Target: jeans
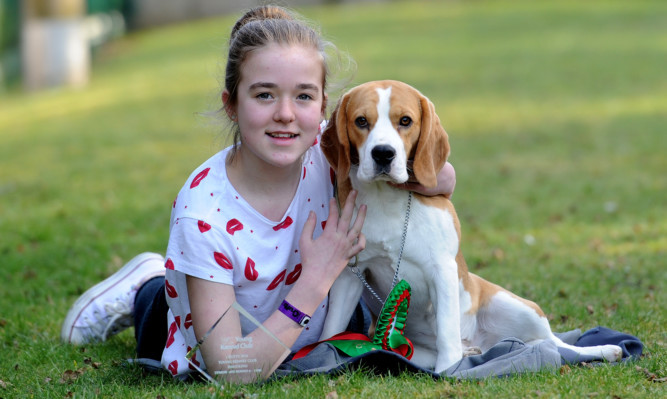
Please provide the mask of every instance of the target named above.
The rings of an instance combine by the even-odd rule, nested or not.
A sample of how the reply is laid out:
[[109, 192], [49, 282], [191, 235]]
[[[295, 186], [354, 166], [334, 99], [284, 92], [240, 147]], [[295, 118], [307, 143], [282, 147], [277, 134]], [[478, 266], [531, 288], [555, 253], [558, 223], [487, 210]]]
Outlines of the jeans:
[[164, 277], [155, 277], [142, 285], [136, 294], [134, 306], [135, 336], [137, 343], [137, 358], [148, 358], [160, 361], [167, 339], [168, 332], [167, 323], [167, 318], [168, 308], [165, 296], [165, 281]]

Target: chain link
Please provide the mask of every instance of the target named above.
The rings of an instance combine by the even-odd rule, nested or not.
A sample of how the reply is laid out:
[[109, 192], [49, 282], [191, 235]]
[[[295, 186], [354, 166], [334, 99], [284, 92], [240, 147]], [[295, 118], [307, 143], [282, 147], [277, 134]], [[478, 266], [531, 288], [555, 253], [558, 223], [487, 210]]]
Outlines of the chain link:
[[[405, 218], [401, 240], [401, 244], [397, 260], [397, 264], [392, 284], [392, 289], [396, 286], [405, 243], [406, 239], [411, 208], [412, 192], [408, 190], [408, 199]], [[365, 279], [357, 267], [357, 259], [355, 255], [354, 264], [348, 265], [364, 285], [383, 306], [385, 301], [381, 299], [381, 298]]]
[[406, 215], [403, 228], [401, 245], [400, 250], [398, 256], [397, 265], [395, 273], [392, 284], [392, 290], [396, 286], [398, 277], [399, 270], [402, 258], [405, 243], [407, 235], [408, 226], [411, 208], [412, 192], [408, 190], [408, 200], [407, 204]]

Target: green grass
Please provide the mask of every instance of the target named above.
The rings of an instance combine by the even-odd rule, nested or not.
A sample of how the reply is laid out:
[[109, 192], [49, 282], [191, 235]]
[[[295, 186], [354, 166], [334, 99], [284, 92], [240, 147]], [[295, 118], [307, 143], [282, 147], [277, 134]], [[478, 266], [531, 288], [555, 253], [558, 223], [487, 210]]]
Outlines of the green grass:
[[[595, 397], [663, 397], [665, 385], [645, 373], [665, 379], [666, 371], [667, 189], [667, 73], [667, 3], [660, 1], [425, 1], [301, 8], [301, 12], [323, 26], [325, 34], [359, 64], [352, 83], [389, 78], [407, 81], [432, 99], [450, 138], [458, 182], [454, 198], [463, 228], [465, 253], [471, 270], [543, 305], [556, 331], [604, 326], [636, 335], [646, 344], [646, 356], [634, 364], [571, 369], [477, 382], [436, 381], [416, 375], [370, 377], [360, 372], [273, 382], [260, 386], [233, 387], [218, 395], [225, 397], [322, 397], [334, 391], [341, 397]], [[60, 325], [74, 298], [141, 251], [165, 252], [171, 201], [190, 172], [226, 142], [222, 130], [197, 113], [216, 109], [225, 41], [234, 16], [135, 33], [109, 45], [97, 53], [91, 85], [81, 90], [61, 89], [34, 94], [12, 93], [0, 97], [0, 277], [0, 397], [214, 397], [217, 393], [206, 384], [182, 384], [163, 376], [146, 376], [138, 369], [120, 365], [135, 353], [132, 330], [105, 343], [78, 348], [59, 344]]]

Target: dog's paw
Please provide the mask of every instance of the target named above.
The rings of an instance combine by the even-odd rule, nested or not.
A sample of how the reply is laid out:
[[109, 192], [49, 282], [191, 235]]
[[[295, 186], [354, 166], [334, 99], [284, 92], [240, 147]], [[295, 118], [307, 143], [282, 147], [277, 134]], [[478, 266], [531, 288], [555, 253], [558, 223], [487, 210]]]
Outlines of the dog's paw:
[[602, 357], [606, 360], [610, 362], [616, 362], [621, 360], [623, 353], [621, 347], [614, 345], [600, 345], [601, 353]]
[[474, 346], [472, 347], [470, 347], [464, 348], [463, 353], [463, 357], [466, 357], [478, 355], [482, 354], [482, 351], [480, 347]]

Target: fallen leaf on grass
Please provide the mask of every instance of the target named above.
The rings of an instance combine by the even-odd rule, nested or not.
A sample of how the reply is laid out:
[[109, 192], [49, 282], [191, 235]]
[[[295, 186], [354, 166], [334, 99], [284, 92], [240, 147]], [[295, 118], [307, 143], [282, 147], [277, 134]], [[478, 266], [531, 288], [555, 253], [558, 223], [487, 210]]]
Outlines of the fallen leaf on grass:
[[560, 368], [559, 372], [561, 375], [570, 373], [571, 371], [571, 370], [570, 366], [566, 365], [564, 365]]
[[0, 380], [0, 388], [6, 389], [13, 384], [6, 382], [2, 380]]
[[667, 377], [658, 377], [658, 375], [654, 373], [649, 371], [648, 369], [640, 367], [641, 366], [636, 366], [636, 370], [642, 373], [649, 381], [658, 383], [667, 382]]
[[328, 393], [327, 393], [325, 397], [325, 399], [338, 399], [338, 395], [336, 391], [332, 391]]
[[616, 312], [618, 308], [618, 304], [616, 303], [614, 303], [610, 305], [604, 305], [605, 310], [605, 314], [609, 317], [613, 316]]
[[88, 357], [84, 359], [84, 363], [90, 365], [95, 369], [100, 369], [98, 368], [102, 365], [101, 364], [100, 362], [93, 362], [91, 358], [89, 357]]
[[85, 372], [85, 368], [79, 368], [81, 369], [73, 370], [66, 370], [59, 381], [59, 383], [63, 384], [68, 383], [73, 383], [80, 376]]
[[591, 305], [587, 305], [586, 308], [587, 312], [591, 315], [594, 314], [595, 310], [594, 312], [594, 307]]

